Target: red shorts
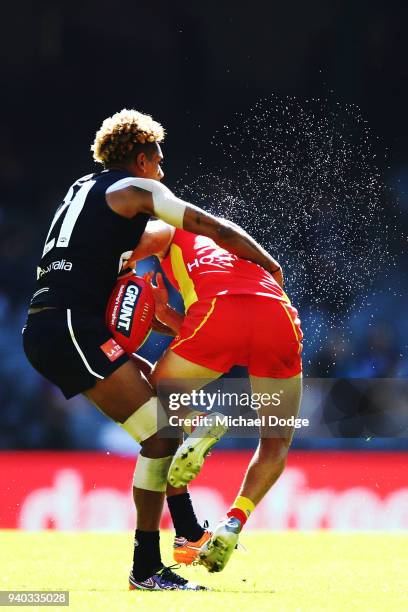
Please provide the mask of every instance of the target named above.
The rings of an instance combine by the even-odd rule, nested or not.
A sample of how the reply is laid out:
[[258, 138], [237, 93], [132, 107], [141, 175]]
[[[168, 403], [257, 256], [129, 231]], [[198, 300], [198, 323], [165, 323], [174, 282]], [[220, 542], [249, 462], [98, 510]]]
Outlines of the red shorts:
[[300, 326], [297, 310], [288, 303], [271, 298], [254, 295], [229, 295], [196, 302], [190, 308], [184, 319], [180, 333], [170, 345], [170, 349], [183, 358], [218, 372], [227, 372], [235, 365], [247, 366], [250, 375], [274, 378], [289, 378], [298, 374], [302, 371], [301, 355], [303, 335]]

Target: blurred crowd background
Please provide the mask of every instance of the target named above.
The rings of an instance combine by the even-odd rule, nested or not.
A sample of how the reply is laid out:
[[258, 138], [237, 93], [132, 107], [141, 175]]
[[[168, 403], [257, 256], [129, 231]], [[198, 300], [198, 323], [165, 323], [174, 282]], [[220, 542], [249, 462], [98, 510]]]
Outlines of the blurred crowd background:
[[[406, 8], [396, 1], [327, 2], [323, 0], [278, 2], [174, 2], [136, 3], [125, 0], [115, 5], [105, 0], [70, 3], [60, 0], [29, 2], [4, 5], [0, 41], [3, 58], [0, 177], [0, 449], [74, 448], [99, 449], [122, 452], [135, 447], [116, 426], [110, 423], [81, 397], [66, 402], [61, 393], [33, 371], [22, 352], [21, 333], [34, 283], [35, 270], [53, 211], [74, 179], [95, 170], [89, 147], [103, 118], [126, 106], [148, 112], [164, 124], [168, 134], [165, 144], [166, 185], [173, 188], [181, 175], [185, 176], [193, 160], [212, 161], [218, 155], [209, 138], [238, 112], [243, 113], [260, 98], [271, 94], [321, 98], [358, 105], [376, 137], [374, 146], [386, 191], [384, 219], [393, 227], [391, 250], [396, 264], [373, 281], [372, 293], [357, 312], [347, 314], [348, 342], [336, 327], [329, 329], [324, 343], [313, 344], [313, 328], [305, 318], [305, 376], [340, 378], [408, 378], [408, 317], [406, 252], [408, 223], [408, 104]], [[376, 436], [365, 430], [345, 437], [332, 430], [326, 437], [294, 442], [309, 447], [408, 448], [405, 437], [382, 434], [377, 428]], [[142, 354], [155, 361], [169, 341], [153, 333]], [[225, 446], [249, 445], [251, 440], [225, 440]], [[297, 305], [301, 313], [307, 306], [307, 298]]]

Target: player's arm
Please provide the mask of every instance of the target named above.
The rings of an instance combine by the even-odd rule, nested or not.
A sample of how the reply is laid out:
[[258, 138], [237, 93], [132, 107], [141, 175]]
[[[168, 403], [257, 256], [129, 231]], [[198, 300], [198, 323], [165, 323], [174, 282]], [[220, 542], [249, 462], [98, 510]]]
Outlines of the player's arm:
[[159, 271], [156, 275], [156, 285], [154, 285], [152, 281], [153, 273], [147, 273], [144, 277], [151, 285], [155, 302], [155, 316], [164, 326], [171, 329], [175, 334], [179, 333], [184, 317], [168, 304], [168, 292], [162, 275]]
[[[166, 324], [162, 322], [155, 316], [152, 321], [152, 329], [156, 332], [165, 335], [174, 337], [178, 332], [181, 326], [182, 325], [178, 325], [178, 321], [174, 321], [172, 326]], [[169, 310], [172, 307], [168, 306]]]
[[[174, 235], [175, 228], [167, 224], [160, 220], [155, 221], [149, 221], [141, 238], [138, 245], [130, 257], [126, 265], [128, 267], [134, 267], [136, 262], [147, 257], [154, 255], [161, 259], [166, 255]], [[157, 273], [156, 278], [157, 285], [154, 285], [152, 281], [153, 273], [146, 273], [144, 278], [151, 286], [155, 303], [155, 320], [152, 326], [155, 331], [168, 335], [176, 335], [179, 331], [184, 317], [168, 304], [168, 292], [161, 273]]]
[[156, 305], [156, 317], [159, 325], [153, 326], [154, 331], [156, 331], [165, 335], [169, 335], [173, 336], [177, 335], [180, 331], [184, 317], [178, 312], [169, 305], [167, 304], [160, 309]]
[[160, 220], [156, 220], [147, 222], [145, 230], [141, 237], [137, 247], [134, 250], [127, 263], [127, 267], [134, 267], [134, 264], [138, 261], [154, 255], [161, 259], [166, 255], [173, 238], [175, 232], [175, 228]]
[[214, 240], [219, 246], [240, 257], [258, 264], [274, 275], [277, 281], [281, 271], [279, 263], [264, 250], [257, 242], [238, 226], [223, 219], [216, 217], [193, 205], [178, 198], [166, 187], [158, 181], [138, 178], [135, 177], [121, 180], [109, 187], [106, 194], [106, 198], [109, 206], [121, 215], [131, 218], [139, 213], [143, 213], [153, 215], [177, 228], [182, 228], [193, 233], [206, 236]]
[[183, 228], [186, 230], [196, 234], [201, 234], [213, 239], [218, 245], [236, 256], [243, 258], [258, 264], [272, 274], [280, 286], [283, 287], [283, 279], [282, 270], [280, 264], [244, 230], [236, 224], [225, 219], [215, 217], [195, 206], [187, 204], [183, 219]]

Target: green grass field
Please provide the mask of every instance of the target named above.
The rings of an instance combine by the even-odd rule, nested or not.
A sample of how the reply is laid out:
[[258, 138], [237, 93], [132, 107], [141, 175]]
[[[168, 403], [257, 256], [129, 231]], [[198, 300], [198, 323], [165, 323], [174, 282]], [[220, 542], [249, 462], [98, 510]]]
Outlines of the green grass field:
[[[1, 531], [0, 536], [0, 590], [70, 590], [70, 610], [105, 610], [122, 612], [128, 610], [159, 610], [166, 612], [177, 610], [219, 612], [247, 610], [339, 610], [343, 611], [408, 610], [408, 535], [381, 533], [356, 534], [321, 532], [245, 533], [240, 539], [249, 551], [236, 551], [223, 573], [210, 575], [201, 567], [192, 567], [179, 572], [184, 576], [211, 587], [213, 592], [188, 593], [178, 592], [128, 592], [127, 577], [132, 551], [132, 534], [59, 533], [55, 532], [36, 533]], [[162, 555], [165, 562], [171, 563], [171, 533], [163, 533], [162, 538]], [[65, 608], [46, 607], [53, 610]]]

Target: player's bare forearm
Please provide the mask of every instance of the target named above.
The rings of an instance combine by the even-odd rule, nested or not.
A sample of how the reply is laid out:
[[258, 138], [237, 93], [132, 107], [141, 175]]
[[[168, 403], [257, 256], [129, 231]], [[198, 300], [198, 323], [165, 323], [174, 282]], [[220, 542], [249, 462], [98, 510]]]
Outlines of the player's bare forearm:
[[241, 228], [237, 225], [226, 220], [211, 216], [194, 207], [188, 207], [185, 212], [183, 226], [185, 230], [205, 235], [213, 239], [219, 246], [240, 257], [261, 265], [265, 269], [272, 274], [276, 274], [281, 273], [281, 268], [278, 262], [250, 236]]
[[156, 315], [153, 319], [152, 323], [152, 327], [153, 331], [154, 331], [161, 334], [170, 336], [174, 337], [178, 332], [179, 331], [159, 320]]
[[282, 276], [279, 263], [260, 246], [257, 242], [238, 226], [225, 220], [218, 218], [195, 206], [178, 198], [168, 189], [156, 181], [135, 178], [133, 187], [107, 195], [107, 202], [112, 209], [126, 216], [133, 216], [139, 212], [154, 215], [172, 226], [182, 228], [193, 233], [206, 236], [214, 240], [218, 245], [241, 258], [251, 261], [260, 265], [273, 275], [276, 275], [275, 280], [281, 284]]
[[171, 330], [173, 332], [168, 335], [176, 335], [179, 333], [184, 317], [178, 312], [174, 309], [168, 305], [158, 308], [156, 306], [156, 317], [166, 328]]
[[219, 239], [215, 241], [221, 246], [233, 254], [258, 264], [265, 268], [269, 273], [275, 273], [280, 268], [280, 264], [264, 249], [256, 241], [240, 228], [239, 230], [234, 227], [229, 227], [228, 222], [226, 222], [227, 227], [223, 226], [219, 228]]

